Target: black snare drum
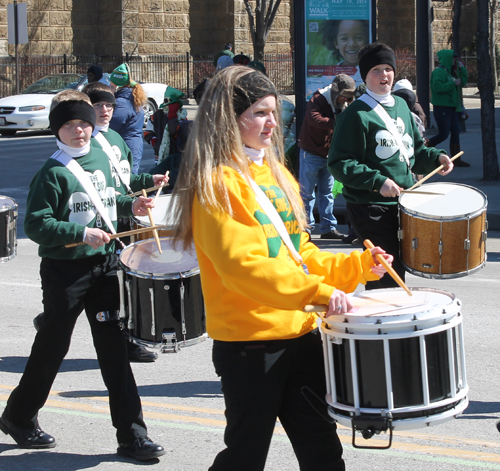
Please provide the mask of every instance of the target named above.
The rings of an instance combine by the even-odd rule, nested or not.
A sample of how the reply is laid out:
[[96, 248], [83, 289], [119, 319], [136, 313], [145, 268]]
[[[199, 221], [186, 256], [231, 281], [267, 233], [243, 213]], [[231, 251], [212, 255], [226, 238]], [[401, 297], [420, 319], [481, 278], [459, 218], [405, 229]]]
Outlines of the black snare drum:
[[160, 238], [162, 253], [160, 254], [154, 239], [140, 241], [125, 248], [120, 255], [120, 262], [123, 272], [119, 271], [121, 305], [120, 312], [134, 341], [152, 347], [160, 347], [162, 351], [177, 351], [181, 347], [200, 342], [206, 338], [205, 313], [198, 263], [196, 257], [187, 252], [180, 252], [173, 249], [170, 238]]
[[6, 262], [14, 258], [17, 253], [17, 227], [18, 205], [13, 199], [5, 196], [0, 196], [0, 262]]

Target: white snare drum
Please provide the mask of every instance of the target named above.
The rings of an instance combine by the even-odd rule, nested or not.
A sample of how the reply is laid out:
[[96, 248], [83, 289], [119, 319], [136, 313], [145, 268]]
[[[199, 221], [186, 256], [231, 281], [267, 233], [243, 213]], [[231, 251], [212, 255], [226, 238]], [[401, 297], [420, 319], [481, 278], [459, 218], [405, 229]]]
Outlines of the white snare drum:
[[[158, 230], [159, 237], [166, 237], [171, 235], [172, 225], [173, 227], [172, 216], [174, 210], [175, 212], [175, 204], [171, 194], [161, 194], [158, 198], [152, 211], [153, 219], [156, 226], [160, 225], [165, 227], [162, 229]], [[134, 216], [132, 219], [132, 229], [136, 229], [146, 227], [151, 227], [150, 221], [148, 216]], [[154, 238], [153, 231], [132, 235], [130, 240], [133, 242]]]
[[355, 430], [361, 431], [366, 439], [374, 434], [389, 430], [392, 438], [392, 431], [411, 429], [444, 422], [462, 413], [468, 405], [465, 357], [463, 342], [462, 316], [460, 311], [461, 303], [454, 295], [446, 291], [423, 288], [412, 289], [413, 296], [409, 296], [400, 288], [359, 291], [348, 296], [355, 307], [352, 312], [323, 319], [321, 327], [323, 340], [327, 386], [327, 400], [329, 414], [340, 423], [353, 429], [353, 446]]
[[123, 270], [118, 270], [118, 278], [120, 286], [120, 316], [124, 321], [135, 343], [142, 344], [151, 347], [159, 347], [164, 352], [172, 351], [177, 352], [180, 347], [196, 344], [206, 339], [205, 312], [198, 262], [195, 256], [187, 252], [176, 251], [172, 246], [170, 238], [160, 238], [162, 253], [160, 254], [154, 239], [144, 240], [127, 246], [120, 254], [120, 264]]
[[14, 200], [6, 196], [0, 196], [0, 263], [6, 262], [14, 258], [17, 254], [17, 227], [18, 205]]
[[400, 228], [399, 234], [402, 262], [406, 269], [413, 274], [428, 278], [453, 278], [465, 276], [483, 267], [486, 261], [486, 232], [487, 228], [486, 215], [487, 200], [485, 194], [475, 188], [466, 185], [446, 182], [422, 185], [418, 190], [444, 194], [442, 195], [427, 195], [406, 193], [401, 195], [399, 200], [400, 208], [399, 216]]

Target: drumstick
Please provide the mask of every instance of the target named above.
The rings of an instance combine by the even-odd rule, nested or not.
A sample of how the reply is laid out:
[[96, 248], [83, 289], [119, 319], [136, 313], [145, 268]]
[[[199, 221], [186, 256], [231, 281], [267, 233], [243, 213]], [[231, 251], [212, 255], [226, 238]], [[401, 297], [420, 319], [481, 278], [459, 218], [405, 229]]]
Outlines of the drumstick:
[[[441, 165], [438, 167], [410, 188], [407, 190], [412, 190], [417, 187], [419, 186], [437, 173], [444, 168], [444, 165]], [[453, 161], [461, 156], [461, 155], [465, 152], [461, 151], [451, 158], [451, 161]]]
[[[109, 234], [109, 238], [112, 240], [117, 238], [124, 237], [150, 231], [153, 229], [160, 229], [166, 227], [164, 226], [159, 225], [152, 228], [150, 227], [145, 227], [136, 229], [115, 234]], [[65, 246], [66, 248], [70, 248], [82, 245], [86, 245], [86, 243], [84, 242], [79, 242], [77, 243], [66, 244]]]
[[161, 186], [162, 185], [158, 185], [158, 186], [151, 187], [137, 192], [126, 195], [127, 196], [133, 197], [136, 196], [143, 195], [142, 191], [150, 192], [158, 190]]
[[406, 193], [424, 195], [431, 195], [442, 196], [446, 194], [442, 193], [438, 193], [422, 191], [414, 190], [400, 190], [400, 193]]
[[[376, 259], [383, 265], [389, 275], [396, 281], [398, 285], [406, 291], [409, 296], [413, 295], [409, 289], [393, 268], [388, 264], [381, 254], [375, 254]], [[364, 244], [368, 249], [372, 249], [375, 247], [369, 239], [365, 239]]]
[[[156, 243], [157, 244], [159, 253], [161, 254], [162, 252], [161, 246], [158, 233], [156, 229], [153, 229], [153, 233]], [[150, 221], [151, 227], [155, 226], [155, 225], [151, 209], [150, 208], [146, 208], [148, 217]], [[147, 197], [146, 191], [143, 188], [142, 192], [144, 197]]]
[[153, 203], [156, 205], [157, 200], [164, 185], [164, 182], [162, 181], [158, 190], [154, 198]]

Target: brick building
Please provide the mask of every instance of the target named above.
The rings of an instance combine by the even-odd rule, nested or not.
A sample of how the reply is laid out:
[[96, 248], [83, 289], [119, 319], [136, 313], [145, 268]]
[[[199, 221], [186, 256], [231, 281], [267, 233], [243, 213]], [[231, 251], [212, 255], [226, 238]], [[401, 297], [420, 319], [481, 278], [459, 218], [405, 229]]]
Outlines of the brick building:
[[[18, 47], [21, 54], [123, 54], [175, 54], [188, 52], [193, 55], [217, 53], [226, 42], [233, 42], [235, 52], [253, 53], [249, 31], [247, 14], [242, 0], [25, 0], [28, 6], [29, 44]], [[377, 0], [378, 39], [396, 48], [415, 51], [416, 22], [415, 17], [416, 0]], [[266, 53], [290, 53], [293, 38], [293, 0], [282, 0], [281, 4], [266, 46]], [[433, 25], [434, 51], [451, 46], [452, 1], [432, 1], [435, 19]], [[476, 2], [464, 2], [461, 25], [461, 48], [473, 48], [476, 26]], [[7, 4], [12, 0], [0, 0], [0, 55], [14, 54], [14, 47], [7, 45]]]

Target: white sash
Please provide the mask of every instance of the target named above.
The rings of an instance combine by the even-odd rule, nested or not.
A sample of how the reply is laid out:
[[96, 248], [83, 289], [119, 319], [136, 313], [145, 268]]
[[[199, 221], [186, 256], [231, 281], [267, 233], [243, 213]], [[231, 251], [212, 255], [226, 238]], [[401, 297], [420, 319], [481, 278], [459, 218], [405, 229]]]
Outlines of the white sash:
[[301, 265], [305, 273], [309, 274], [307, 267], [302, 258], [295, 248], [287, 231], [283, 221], [280, 216], [275, 207], [264, 192], [252, 178], [248, 177], [247, 179], [255, 193], [257, 201], [263, 210], [269, 218], [283, 241], [289, 250], [290, 254], [297, 264]]
[[369, 95], [366, 93], [357, 99], [364, 102], [374, 110], [379, 116], [383, 121], [387, 129], [393, 136], [399, 148], [400, 153], [402, 154], [407, 164], [408, 168], [410, 168], [410, 162], [407, 154], [407, 150], [403, 142], [400, 134], [393, 120], [389, 115], [382, 105]]
[[78, 163], [70, 156], [65, 152], [60, 150], [51, 157], [61, 163], [72, 172], [82, 186], [100, 215], [108, 227], [112, 234], [117, 234], [113, 224], [110, 219], [109, 215], [105, 209], [101, 199], [89, 177]]
[[94, 137], [101, 146], [103, 150], [108, 156], [111, 163], [115, 169], [123, 185], [124, 185], [128, 194], [132, 193], [130, 186], [126, 183], [124, 178], [123, 173], [118, 160], [110, 144], [104, 136], [99, 131]]

